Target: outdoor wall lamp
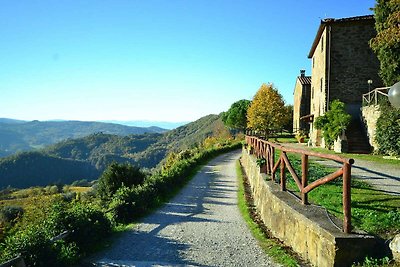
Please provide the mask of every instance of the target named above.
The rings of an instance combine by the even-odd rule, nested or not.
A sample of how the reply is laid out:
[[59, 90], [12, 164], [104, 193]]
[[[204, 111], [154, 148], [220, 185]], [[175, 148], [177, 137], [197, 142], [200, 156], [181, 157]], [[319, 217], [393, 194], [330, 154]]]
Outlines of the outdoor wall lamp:
[[370, 78], [367, 82], [368, 84], [369, 91], [370, 93], [371, 86], [373, 82]]
[[388, 92], [388, 95], [389, 101], [393, 107], [398, 108], [400, 108], [400, 82], [398, 82], [391, 86]]

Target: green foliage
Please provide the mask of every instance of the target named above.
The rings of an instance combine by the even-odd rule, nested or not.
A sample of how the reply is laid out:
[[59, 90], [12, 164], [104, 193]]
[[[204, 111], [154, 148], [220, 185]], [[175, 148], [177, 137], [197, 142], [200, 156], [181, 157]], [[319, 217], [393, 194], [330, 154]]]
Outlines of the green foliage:
[[99, 197], [103, 200], [108, 200], [116, 193], [119, 188], [123, 186], [130, 187], [142, 184], [145, 178], [145, 174], [141, 172], [139, 168], [128, 164], [119, 164], [115, 162], [108, 166], [99, 179], [97, 187], [97, 192]]
[[61, 121], [57, 122], [51, 121], [43, 121], [45, 122], [36, 121], [16, 123], [11, 123], [8, 121], [0, 121], [0, 156], [6, 156], [17, 152], [35, 149], [50, 145], [69, 138], [79, 138], [93, 134], [102, 132], [116, 135], [125, 136], [134, 134], [139, 135], [146, 133], [162, 133], [166, 131], [160, 128], [154, 127], [145, 128], [120, 125], [111, 123], [93, 122], [71, 121]]
[[[111, 224], [100, 210], [86, 204], [78, 202], [67, 202], [59, 200], [54, 203], [43, 221], [26, 225], [26, 226], [13, 234], [6, 237], [4, 241], [0, 244], [0, 260], [1, 262], [12, 258], [21, 254], [28, 266], [69, 266], [74, 263], [89, 250], [98, 244], [106, 236], [111, 232]], [[70, 231], [69, 235], [63, 239], [52, 242], [51, 239], [66, 230]]]
[[398, 26], [400, 22], [400, 2], [397, 0], [377, 0], [374, 10], [375, 14], [375, 27], [377, 32], [377, 36], [371, 40], [370, 45], [373, 50], [376, 54], [381, 64], [380, 71], [380, 76], [386, 85], [390, 86], [399, 81], [400, 81], [400, 29]]
[[214, 156], [220, 153], [239, 148], [241, 144], [240, 142], [229, 142], [222, 146], [217, 148], [201, 149], [203, 148], [195, 148], [191, 150], [186, 150], [179, 153], [175, 153], [171, 154], [162, 169], [156, 172], [145, 180], [143, 184], [133, 187], [129, 187], [123, 186], [119, 188], [110, 200], [108, 208], [111, 212], [112, 219], [116, 222], [130, 222], [145, 214], [154, 207], [158, 205], [162, 200], [167, 198], [177, 189], [186, 183], [191, 177], [197, 166]]
[[19, 231], [15, 234], [11, 236], [6, 238], [4, 242], [0, 244], [0, 261], [2, 262], [20, 255], [24, 258], [25, 263], [29, 266], [53, 266], [57, 261], [57, 254], [54, 250], [52, 243], [50, 241], [45, 229], [39, 225], [29, 225], [23, 230]]
[[89, 181], [97, 178], [111, 162], [128, 163], [138, 165], [142, 168], [154, 168], [163, 160], [168, 153], [189, 149], [200, 146], [207, 137], [230, 138], [230, 132], [224, 125], [220, 115], [209, 115], [198, 120], [163, 134], [151, 134], [120, 136], [98, 133], [82, 138], [66, 140], [46, 148], [38, 152], [27, 152], [5, 158], [0, 160], [0, 189], [9, 185], [20, 188], [38, 185], [45, 185], [53, 183], [69, 184], [76, 180], [85, 179]]
[[375, 139], [378, 145], [378, 153], [394, 156], [400, 156], [400, 110], [396, 109], [389, 105], [380, 105], [381, 114], [377, 121], [376, 130], [376, 135]]
[[64, 231], [70, 231], [71, 233], [64, 239], [66, 243], [71, 242], [75, 243], [79, 250], [85, 251], [89, 248], [102, 240], [103, 236], [106, 236], [111, 230], [111, 225], [109, 221], [101, 211], [90, 205], [75, 201], [70, 203], [62, 200], [55, 202], [46, 219], [44, 225], [48, 232], [48, 236], [53, 237]]
[[389, 266], [393, 266], [388, 264], [390, 264], [390, 260], [389, 257], [385, 257], [380, 259], [378, 257], [378, 259], [370, 257], [366, 257], [362, 263], [353, 265], [352, 266], [356, 267], [360, 266], [361, 267], [378, 267]]
[[258, 166], [262, 166], [266, 164], [266, 159], [263, 157], [259, 158], [257, 158], [256, 163]]
[[293, 131], [293, 105], [287, 105], [283, 108], [285, 109], [284, 113], [283, 122], [283, 126], [282, 126], [286, 131], [291, 132]]
[[6, 206], [0, 209], [0, 225], [4, 225], [11, 224], [11, 225], [15, 223], [21, 218], [24, 213], [24, 209], [22, 207], [18, 206]]
[[251, 103], [251, 101], [243, 99], [236, 102], [232, 104], [230, 108], [227, 112], [223, 113], [222, 120], [226, 126], [243, 131], [247, 128], [247, 111]]
[[94, 179], [100, 174], [96, 169], [86, 162], [80, 161], [75, 161], [68, 159], [64, 159], [39, 152], [24, 152], [6, 158], [0, 159], [0, 177], [3, 177], [0, 181], [0, 188], [10, 186], [20, 188], [24, 188], [32, 186], [44, 186], [62, 181], [64, 183], [71, 183], [79, 177], [84, 177], [88, 179]]
[[285, 123], [285, 115], [286, 109], [284, 105], [284, 101], [282, 97], [279, 93], [277, 89], [271, 84], [262, 84], [262, 85], [255, 95], [247, 113], [248, 127], [254, 130], [264, 131], [268, 134], [270, 132], [274, 130], [281, 129]]
[[328, 147], [332, 146], [334, 142], [342, 133], [346, 129], [349, 124], [351, 119], [350, 115], [346, 113], [344, 103], [338, 100], [333, 100], [330, 105], [330, 110], [323, 115], [316, 118], [315, 122], [314, 127], [323, 131], [323, 136]]

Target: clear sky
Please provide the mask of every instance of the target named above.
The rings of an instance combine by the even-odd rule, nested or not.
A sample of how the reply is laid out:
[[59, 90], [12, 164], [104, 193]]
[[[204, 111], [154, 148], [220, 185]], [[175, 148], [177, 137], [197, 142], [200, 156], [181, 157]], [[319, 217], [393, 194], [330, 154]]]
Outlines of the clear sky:
[[329, 17], [338, 18], [372, 14], [369, 8], [374, 7], [374, 0], [203, 0], [19, 0], [0, 0], [0, 117], [30, 120], [68, 119], [81, 120], [131, 120], [192, 121], [209, 114], [217, 114], [228, 109], [233, 102], [242, 99], [251, 99], [262, 83], [273, 82], [289, 105], [293, 102], [293, 88], [300, 69], [306, 69], [306, 74], [310, 74], [310, 62], [307, 56], [321, 19]]

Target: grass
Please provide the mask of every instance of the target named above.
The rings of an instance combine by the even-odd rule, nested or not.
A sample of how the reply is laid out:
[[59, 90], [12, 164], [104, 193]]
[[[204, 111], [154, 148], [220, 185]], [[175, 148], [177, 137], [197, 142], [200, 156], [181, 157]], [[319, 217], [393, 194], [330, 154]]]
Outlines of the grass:
[[395, 166], [399, 166], [400, 162], [400, 160], [399, 160], [387, 158], [384, 158], [388, 156], [381, 155], [365, 154], [340, 153], [337, 153], [332, 150], [329, 150], [325, 148], [310, 147], [309, 149], [313, 151], [322, 153], [331, 154], [335, 154], [348, 158], [358, 159], [362, 160], [371, 161], [377, 163], [394, 165]]
[[244, 182], [244, 176], [238, 159], [236, 166], [236, 171], [239, 183], [238, 186], [238, 205], [239, 209], [251, 232], [258, 242], [260, 246], [265, 252], [268, 255], [276, 262], [281, 264], [285, 266], [299, 266], [298, 261], [295, 257], [290, 254], [287, 250], [280, 242], [275, 239], [268, 237], [263, 229], [259, 224], [254, 221], [251, 215], [251, 204], [246, 200], [246, 196]]

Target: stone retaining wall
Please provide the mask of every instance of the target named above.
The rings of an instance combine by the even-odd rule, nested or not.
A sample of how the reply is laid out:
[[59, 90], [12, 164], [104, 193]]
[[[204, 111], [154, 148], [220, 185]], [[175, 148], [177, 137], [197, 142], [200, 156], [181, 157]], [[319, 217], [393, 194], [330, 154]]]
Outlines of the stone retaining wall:
[[304, 206], [295, 198], [286, 192], [282, 192], [277, 184], [267, 179], [266, 174], [260, 173], [260, 169], [256, 163], [256, 159], [253, 155], [249, 155], [247, 151], [243, 150], [241, 161], [251, 186], [255, 204], [265, 224], [270, 230], [274, 236], [278, 238], [300, 255], [304, 259], [310, 262], [312, 265], [321, 267], [328, 266], [350, 266], [353, 262], [363, 260], [366, 255], [372, 255], [377, 242], [373, 237], [363, 234], [345, 234], [333, 225], [328, 218], [325, 210], [319, 207], [311, 205]]
[[377, 121], [381, 114], [379, 109], [379, 105], [368, 105], [370, 106], [365, 106], [361, 108], [362, 117], [365, 125], [366, 125], [368, 134], [369, 142], [375, 151], [376, 150], [378, 149], [378, 145], [375, 140], [376, 132], [376, 125]]

